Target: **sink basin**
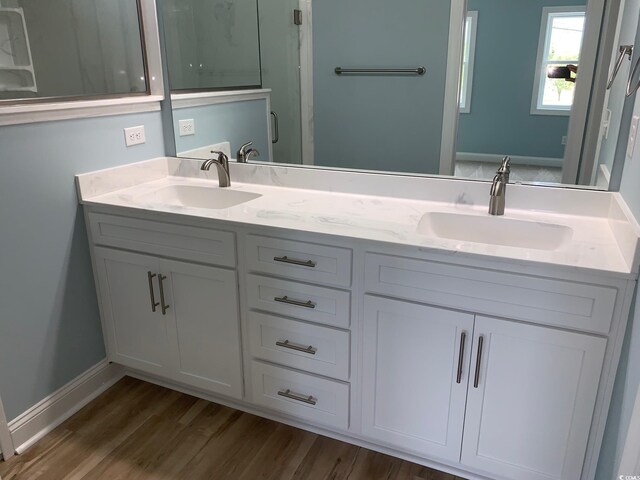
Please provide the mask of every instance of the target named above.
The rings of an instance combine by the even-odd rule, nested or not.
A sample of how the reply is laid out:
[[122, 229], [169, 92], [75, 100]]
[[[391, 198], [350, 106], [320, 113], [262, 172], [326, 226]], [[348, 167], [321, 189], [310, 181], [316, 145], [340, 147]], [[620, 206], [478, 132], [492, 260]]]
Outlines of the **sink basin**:
[[223, 188], [208, 187], [188, 185], [171, 185], [159, 189], [139, 196], [137, 200], [148, 202], [155, 202], [160, 204], [212, 209], [223, 209], [232, 207], [261, 197], [260, 194]]
[[574, 231], [569, 227], [556, 224], [519, 220], [497, 216], [487, 216], [439, 212], [432, 212], [423, 215], [418, 226], [418, 233], [443, 238], [468, 242], [552, 251], [561, 247], [571, 240]]

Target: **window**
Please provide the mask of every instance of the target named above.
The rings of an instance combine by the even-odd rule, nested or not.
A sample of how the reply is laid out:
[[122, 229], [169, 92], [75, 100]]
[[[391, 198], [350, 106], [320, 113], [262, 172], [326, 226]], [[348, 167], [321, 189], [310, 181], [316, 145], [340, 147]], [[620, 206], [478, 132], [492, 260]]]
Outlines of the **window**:
[[559, 78], [548, 78], [548, 73], [551, 68], [572, 65], [578, 67], [585, 25], [585, 8], [577, 6], [569, 7], [544, 7], [542, 13], [541, 30], [539, 40], [531, 113], [546, 115], [569, 115], [572, 107], [575, 88], [575, 83]]
[[477, 24], [478, 16], [478, 11], [469, 11], [466, 17], [463, 44], [463, 55], [460, 86], [459, 105], [460, 113], [470, 113], [474, 62]]

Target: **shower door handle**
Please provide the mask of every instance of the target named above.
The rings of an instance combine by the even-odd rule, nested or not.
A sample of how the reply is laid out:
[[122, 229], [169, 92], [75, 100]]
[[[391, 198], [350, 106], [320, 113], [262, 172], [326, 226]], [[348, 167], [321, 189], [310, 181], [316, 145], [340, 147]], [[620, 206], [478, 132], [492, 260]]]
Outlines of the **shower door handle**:
[[273, 111], [270, 112], [270, 113], [274, 120], [273, 124], [274, 128], [273, 131], [272, 144], [274, 144], [278, 143], [279, 139], [279, 121], [277, 113]]

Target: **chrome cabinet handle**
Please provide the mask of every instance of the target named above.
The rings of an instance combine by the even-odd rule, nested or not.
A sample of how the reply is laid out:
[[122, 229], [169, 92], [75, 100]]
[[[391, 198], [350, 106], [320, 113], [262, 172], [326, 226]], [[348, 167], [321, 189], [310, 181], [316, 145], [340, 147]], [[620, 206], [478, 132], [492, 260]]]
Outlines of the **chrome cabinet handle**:
[[160, 304], [155, 301], [155, 296], [153, 286], [153, 278], [157, 276], [150, 271], [148, 271], [148, 281], [150, 297], [151, 305], [152, 312], [156, 313], [156, 307], [160, 305]]
[[478, 340], [478, 347], [476, 363], [474, 382], [474, 388], [478, 388], [479, 384], [480, 372], [482, 358], [482, 354], [484, 338], [481, 334]]
[[170, 307], [170, 305], [167, 305], [165, 302], [163, 283], [163, 282], [167, 277], [160, 274], [158, 275], [159, 283], [160, 296], [161, 304], [162, 314], [166, 316], [166, 312]]
[[316, 308], [316, 304], [310, 300], [305, 302], [306, 301], [302, 301], [293, 299], [290, 299], [287, 295], [280, 297], [274, 297], [274, 301], [291, 305], [297, 306], [314, 309]]
[[269, 112], [274, 119], [274, 136], [272, 139], [272, 144], [274, 144], [278, 143], [279, 139], [279, 121], [277, 113], [273, 111]]
[[278, 391], [278, 395], [284, 397], [298, 401], [304, 403], [312, 405], [316, 405], [318, 401], [311, 396], [312, 395], [307, 396], [301, 395], [294, 393], [289, 389]]
[[273, 260], [277, 262], [291, 264], [295, 265], [308, 267], [315, 268], [317, 264], [311, 260], [302, 260], [292, 259], [287, 256], [283, 256], [281, 257], [274, 257]]
[[456, 382], [458, 384], [462, 383], [461, 382], [463, 371], [464, 352], [465, 348], [466, 336], [466, 332], [463, 331], [461, 334], [460, 343], [458, 363]]
[[277, 346], [313, 355], [316, 355], [317, 349], [312, 346], [305, 347], [288, 342], [290, 341], [288, 340], [283, 341], [285, 342], [279, 341], [276, 342], [276, 346]]

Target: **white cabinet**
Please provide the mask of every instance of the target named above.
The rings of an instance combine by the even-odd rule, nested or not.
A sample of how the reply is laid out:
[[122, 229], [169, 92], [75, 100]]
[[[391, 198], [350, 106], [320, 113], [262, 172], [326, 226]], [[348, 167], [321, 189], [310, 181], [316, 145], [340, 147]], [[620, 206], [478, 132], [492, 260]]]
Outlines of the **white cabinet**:
[[169, 378], [213, 392], [241, 399], [242, 383], [238, 305], [236, 273], [230, 270], [156, 258], [149, 256], [102, 248], [94, 248], [106, 338], [110, 360], [146, 372]]
[[580, 478], [601, 372], [606, 343], [604, 338], [477, 316], [474, 337], [472, 377], [469, 385], [462, 456], [462, 464], [502, 478], [522, 480], [547, 480], [551, 479], [576, 480]]
[[159, 260], [153, 257], [101, 248], [94, 248], [99, 288], [99, 294], [103, 311], [103, 326], [110, 360], [124, 365], [151, 373], [162, 374], [171, 360], [168, 345], [167, 318], [161, 314], [157, 278], [159, 267]]
[[458, 461], [461, 447], [473, 325], [473, 315], [404, 302], [367, 296], [365, 300], [363, 350], [362, 430], [365, 435], [379, 441], [422, 456]]
[[171, 350], [174, 354], [174, 375], [176, 380], [213, 392], [223, 394], [230, 397], [241, 398], [242, 392], [242, 365], [241, 361], [237, 285], [236, 272], [229, 270], [174, 261], [160, 260], [160, 270], [165, 277], [165, 294], [171, 303], [168, 327]]

